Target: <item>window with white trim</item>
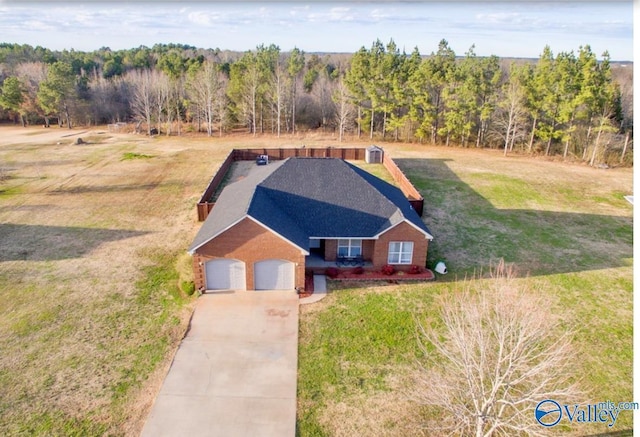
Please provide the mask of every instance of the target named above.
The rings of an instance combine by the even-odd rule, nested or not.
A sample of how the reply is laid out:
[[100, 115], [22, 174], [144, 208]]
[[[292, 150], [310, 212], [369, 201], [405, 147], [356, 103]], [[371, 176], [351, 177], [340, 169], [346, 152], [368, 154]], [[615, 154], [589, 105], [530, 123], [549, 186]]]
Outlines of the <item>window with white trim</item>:
[[350, 258], [357, 257], [362, 255], [362, 239], [339, 239], [338, 242], [337, 256]]
[[408, 241], [406, 242], [389, 242], [388, 263], [391, 264], [411, 264], [412, 260], [413, 250], [413, 242]]

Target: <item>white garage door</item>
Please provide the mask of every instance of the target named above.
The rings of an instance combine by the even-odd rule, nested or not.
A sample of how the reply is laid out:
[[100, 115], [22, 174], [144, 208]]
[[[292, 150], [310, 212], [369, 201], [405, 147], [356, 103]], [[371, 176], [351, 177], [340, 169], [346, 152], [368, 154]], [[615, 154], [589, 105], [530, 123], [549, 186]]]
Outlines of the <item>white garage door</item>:
[[246, 281], [245, 264], [241, 261], [233, 259], [219, 259], [206, 262], [206, 282], [208, 290], [228, 290], [226, 289], [242, 290], [246, 290]]
[[255, 290], [293, 290], [295, 287], [295, 267], [294, 263], [286, 260], [271, 259], [255, 263], [254, 268]]

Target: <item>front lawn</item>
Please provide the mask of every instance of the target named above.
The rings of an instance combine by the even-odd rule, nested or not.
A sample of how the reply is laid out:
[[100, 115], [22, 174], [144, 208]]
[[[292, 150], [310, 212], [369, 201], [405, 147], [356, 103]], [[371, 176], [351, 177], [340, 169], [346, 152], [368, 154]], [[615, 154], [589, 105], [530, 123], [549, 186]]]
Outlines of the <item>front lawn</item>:
[[[454, 281], [486, 273], [490, 264], [502, 257], [517, 268], [521, 281], [548, 296], [549, 310], [561, 315], [566, 326], [574, 330], [575, 366], [577, 378], [588, 402], [632, 400], [632, 207], [621, 197], [632, 190], [632, 172], [628, 169], [597, 170], [584, 166], [513, 157], [505, 158], [490, 152], [414, 146], [393, 151], [394, 159], [425, 197], [425, 221], [435, 236], [429, 250], [428, 264], [431, 268], [437, 260], [445, 260], [450, 273], [431, 283], [379, 286], [361, 288], [356, 284], [328, 283], [332, 293], [320, 303], [302, 308], [300, 327], [298, 403], [298, 436], [345, 436], [358, 435], [399, 436], [422, 435], [419, 427], [425, 412], [410, 399], [412, 367], [420, 355], [416, 340], [416, 320], [438, 322], [438, 312], [433, 302], [437, 295], [450, 292], [460, 285]], [[620, 413], [614, 429], [592, 425], [576, 425], [564, 428], [565, 434], [585, 434], [632, 429], [632, 412]]]

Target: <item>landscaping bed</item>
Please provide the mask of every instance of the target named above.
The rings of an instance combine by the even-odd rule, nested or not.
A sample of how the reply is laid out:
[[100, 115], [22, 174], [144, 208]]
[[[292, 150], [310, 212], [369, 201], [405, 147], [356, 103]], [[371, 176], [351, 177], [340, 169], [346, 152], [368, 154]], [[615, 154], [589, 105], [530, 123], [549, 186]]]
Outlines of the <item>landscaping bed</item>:
[[419, 281], [429, 281], [435, 279], [435, 275], [431, 270], [423, 268], [410, 272], [390, 270], [372, 271], [356, 268], [350, 269], [335, 269], [329, 268], [325, 273], [330, 279], [346, 281], [386, 281], [390, 282], [414, 280]]
[[308, 297], [312, 295], [314, 291], [314, 283], [313, 274], [306, 274], [305, 277], [305, 286], [304, 290], [298, 293], [300, 299], [301, 298]]

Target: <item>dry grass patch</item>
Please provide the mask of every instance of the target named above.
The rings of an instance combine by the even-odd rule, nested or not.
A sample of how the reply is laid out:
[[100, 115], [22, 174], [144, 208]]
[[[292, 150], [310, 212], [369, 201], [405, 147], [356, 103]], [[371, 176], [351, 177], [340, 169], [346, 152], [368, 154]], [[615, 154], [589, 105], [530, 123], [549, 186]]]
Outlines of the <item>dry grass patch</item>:
[[[30, 130], [7, 130], [0, 148], [0, 160], [10, 163], [10, 177], [0, 189], [11, 190], [12, 196], [4, 196], [0, 212], [0, 308], [6, 316], [0, 322], [0, 433], [6, 435], [90, 435], [113, 434], [137, 435], [175, 350], [186, 329], [192, 308], [190, 299], [181, 290], [181, 283], [191, 280], [184, 251], [198, 228], [194, 206], [219, 156], [224, 153], [203, 142], [185, 147], [184, 141], [174, 138], [158, 140], [123, 134], [107, 138], [96, 132], [96, 139], [80, 146], [67, 142], [69, 131], [54, 129], [30, 137]], [[157, 156], [152, 160], [120, 160], [126, 152]]]
[[417, 420], [420, 415], [420, 408], [413, 402], [399, 392], [395, 391], [368, 393], [369, 394], [355, 393], [340, 401], [330, 400], [323, 410], [319, 420], [323, 427], [329, 435], [336, 437], [368, 436], [387, 437], [406, 437], [423, 435]]

